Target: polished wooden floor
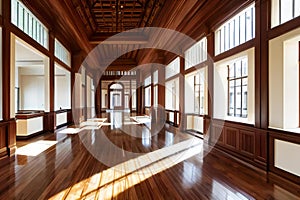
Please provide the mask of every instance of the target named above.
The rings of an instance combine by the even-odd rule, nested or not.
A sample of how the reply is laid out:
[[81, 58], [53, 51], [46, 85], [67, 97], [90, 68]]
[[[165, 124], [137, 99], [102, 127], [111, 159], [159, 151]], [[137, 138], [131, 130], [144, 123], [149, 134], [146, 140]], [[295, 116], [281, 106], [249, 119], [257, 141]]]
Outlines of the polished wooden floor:
[[93, 129], [94, 124], [87, 126], [77, 134], [66, 134], [59, 131], [55, 133], [49, 133], [31, 140], [18, 142], [18, 154], [15, 159], [11, 158], [9, 162], [0, 166], [0, 199], [221, 199], [272, 199], [285, 200], [300, 199], [300, 187], [292, 184], [286, 190], [283, 184], [278, 185], [269, 181], [264, 174], [239, 163], [216, 149], [207, 152], [202, 140], [190, 135], [173, 130], [163, 129], [159, 132], [151, 131], [149, 127], [135, 123], [125, 114], [122, 118], [120, 125], [120, 116], [106, 116], [108, 120], [103, 123], [101, 129]]

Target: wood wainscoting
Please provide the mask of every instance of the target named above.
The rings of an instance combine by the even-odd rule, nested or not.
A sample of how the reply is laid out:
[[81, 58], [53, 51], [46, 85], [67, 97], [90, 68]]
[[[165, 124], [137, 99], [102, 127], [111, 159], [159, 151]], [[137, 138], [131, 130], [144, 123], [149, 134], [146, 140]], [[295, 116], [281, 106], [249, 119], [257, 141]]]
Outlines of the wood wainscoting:
[[16, 148], [16, 121], [15, 119], [11, 119], [7, 121], [1, 121], [0, 124], [0, 159], [14, 155]]
[[254, 126], [233, 122], [224, 121], [213, 119], [211, 125], [210, 140], [210, 144], [215, 146], [220, 149], [246, 162], [264, 170], [267, 170], [267, 146], [268, 132], [260, 129], [255, 128]]

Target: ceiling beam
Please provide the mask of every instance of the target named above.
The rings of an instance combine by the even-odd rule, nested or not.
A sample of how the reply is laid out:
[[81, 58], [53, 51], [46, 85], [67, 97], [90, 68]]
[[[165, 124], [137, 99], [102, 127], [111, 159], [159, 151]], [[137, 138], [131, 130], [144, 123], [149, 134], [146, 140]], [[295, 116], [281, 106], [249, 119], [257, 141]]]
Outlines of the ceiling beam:
[[[100, 33], [102, 34], [97, 34], [91, 37], [90, 39], [90, 43], [93, 44], [100, 44], [98, 43], [107, 44], [144, 44], [148, 43], [148, 39], [145, 35], [134, 33], [130, 33], [122, 34], [122, 36], [115, 35], [118, 33]], [[114, 36], [113, 38], [109, 38], [113, 36]]]

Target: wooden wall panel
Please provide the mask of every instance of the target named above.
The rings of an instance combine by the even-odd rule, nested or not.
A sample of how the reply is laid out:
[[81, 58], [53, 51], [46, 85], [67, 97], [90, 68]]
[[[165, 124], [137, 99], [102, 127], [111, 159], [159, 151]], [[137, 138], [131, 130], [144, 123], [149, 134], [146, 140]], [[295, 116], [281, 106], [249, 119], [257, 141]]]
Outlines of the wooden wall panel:
[[[262, 131], [259, 129], [254, 128], [254, 126], [235, 122], [230, 122], [226, 121], [224, 122], [215, 119], [211, 125], [212, 129], [210, 137], [210, 144], [216, 144], [215, 146], [220, 149], [230, 154], [235, 157], [252, 164], [257, 167], [266, 170], [267, 164], [267, 132]], [[219, 138], [217, 133], [222, 133]]]
[[255, 160], [259, 162], [266, 163], [267, 161], [267, 144], [268, 132], [266, 131], [256, 130], [255, 135]]
[[3, 151], [3, 149], [6, 150], [6, 127], [4, 126], [0, 126], [0, 156]]
[[238, 145], [238, 136], [239, 130], [234, 128], [225, 128], [225, 135], [224, 133], [225, 139], [225, 144], [228, 148], [237, 149]]
[[239, 133], [240, 133], [239, 138], [239, 149], [241, 152], [242, 153], [246, 155], [244, 156], [254, 157], [255, 141], [255, 132], [243, 130], [240, 130]]

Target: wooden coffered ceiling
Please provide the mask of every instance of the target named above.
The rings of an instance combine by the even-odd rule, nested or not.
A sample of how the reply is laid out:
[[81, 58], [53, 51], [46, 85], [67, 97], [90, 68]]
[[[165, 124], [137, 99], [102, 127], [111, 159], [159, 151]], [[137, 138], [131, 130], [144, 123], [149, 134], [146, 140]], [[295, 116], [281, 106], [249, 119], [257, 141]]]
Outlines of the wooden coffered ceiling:
[[[219, 24], [224, 22], [230, 14], [236, 12], [240, 8], [249, 4], [252, 0], [62, 0], [23, 0], [24, 3], [44, 22], [51, 27], [50, 32], [54, 32], [54, 36], [61, 40], [72, 51], [73, 56], [81, 52], [86, 56], [94, 47], [108, 38], [118, 33], [136, 28], [149, 27], [159, 27], [171, 29], [186, 34], [194, 39], [198, 39], [215, 28]], [[175, 56], [161, 51], [145, 49], [141, 50], [132, 51], [120, 57], [117, 61], [112, 63], [111, 69], [116, 70], [129, 69], [140, 64], [155, 62], [153, 59], [160, 58], [160, 62], [168, 62], [170, 57]], [[128, 34], [127, 37], [122, 37], [106, 42], [99, 57], [102, 63], [106, 63], [107, 57], [109, 61], [111, 49], [122, 49], [131, 48], [138, 49], [141, 44], [145, 42], [150, 42], [144, 36], [131, 38]], [[163, 38], [157, 37], [158, 42], [166, 42]]]
[[157, 16], [159, 12], [165, 3], [165, 0], [74, 0], [70, 2], [78, 14], [88, 33], [89, 34], [91, 43], [96, 44], [115, 34], [135, 28], [148, 27], [152, 25], [153, 21]]

